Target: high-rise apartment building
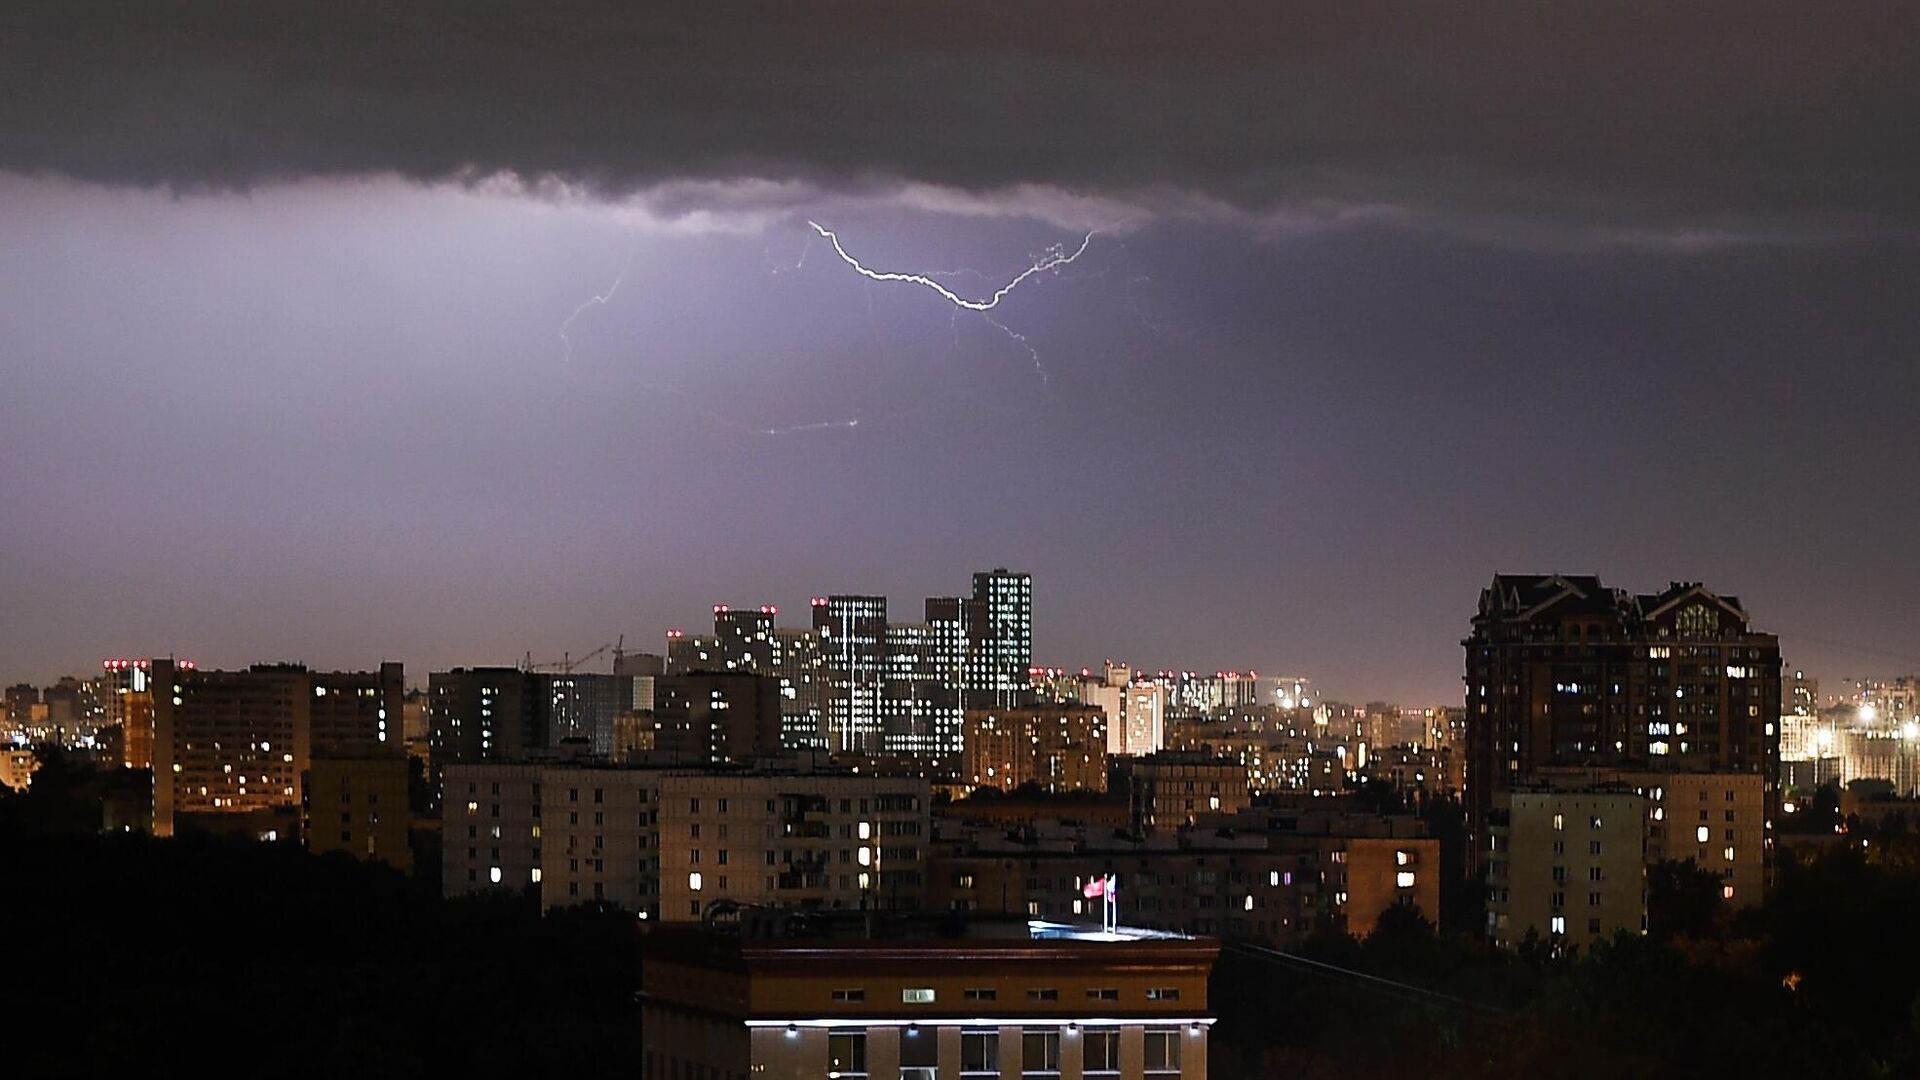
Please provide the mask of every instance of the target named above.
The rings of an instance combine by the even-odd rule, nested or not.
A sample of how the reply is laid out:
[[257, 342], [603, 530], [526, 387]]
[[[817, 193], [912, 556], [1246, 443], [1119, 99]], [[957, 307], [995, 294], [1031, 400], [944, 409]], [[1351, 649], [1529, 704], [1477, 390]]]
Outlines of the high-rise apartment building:
[[548, 733], [543, 721], [548, 712], [538, 700], [539, 688], [527, 672], [507, 667], [474, 667], [429, 674], [428, 713], [431, 760], [436, 770], [453, 763], [514, 759], [548, 746]]
[[737, 608], [727, 605], [715, 605], [714, 610], [714, 635], [717, 669], [771, 675], [778, 666], [779, 642], [774, 624], [777, 608], [767, 605], [751, 608]]
[[823, 698], [829, 750], [871, 754], [882, 751], [882, 702], [886, 677], [887, 599], [883, 596], [842, 594], [812, 599], [813, 628], [818, 638], [826, 684]]
[[384, 661], [376, 672], [310, 672], [312, 700], [310, 708], [311, 744], [314, 753], [362, 754], [377, 751], [396, 757], [405, 756], [401, 727], [405, 695], [403, 664]]
[[1076, 697], [1080, 702], [1100, 708], [1107, 717], [1108, 750], [1110, 756], [1128, 752], [1124, 724], [1127, 688], [1132, 678], [1132, 668], [1108, 660], [1099, 675], [1083, 670], [1079, 677]]
[[1166, 741], [1166, 687], [1158, 683], [1137, 681], [1126, 687], [1122, 722], [1123, 732], [1123, 744], [1120, 752], [1129, 755], [1143, 755], [1155, 753], [1164, 748]]
[[782, 702], [777, 678], [748, 671], [709, 671], [667, 675], [655, 681], [652, 711], [656, 725], [653, 749], [673, 753], [685, 762], [737, 762], [779, 751], [782, 747]]
[[[1466, 647], [1467, 791], [1475, 829], [1483, 831], [1501, 793], [1525, 786], [1539, 771], [1555, 768], [1616, 768], [1663, 772], [1742, 773], [1762, 778], [1770, 818], [1778, 793], [1781, 668], [1777, 637], [1751, 630], [1747, 612], [1735, 597], [1718, 595], [1697, 583], [1674, 583], [1660, 593], [1637, 595], [1606, 587], [1594, 576], [1500, 575], [1483, 591]], [[1484, 857], [1488, 846], [1478, 841], [1474, 848]]]
[[536, 709], [544, 713], [543, 727], [551, 747], [574, 746], [583, 748], [603, 756], [612, 752], [615, 722], [618, 716], [636, 707], [636, 683], [645, 683], [646, 677], [581, 672], [531, 673]]
[[724, 670], [720, 657], [720, 644], [716, 636], [690, 635], [679, 629], [669, 629], [666, 634], [667, 648], [664, 667], [667, 673], [683, 673], [697, 671]]
[[972, 707], [1006, 707], [1024, 704], [1031, 693], [1029, 673], [1033, 658], [1032, 631], [1032, 576], [1002, 568], [979, 572], [973, 575], [973, 600], [980, 605], [986, 622], [973, 657], [967, 706]]
[[214, 827], [240, 827], [263, 834], [297, 830], [297, 815], [283, 825], [278, 816], [297, 814], [318, 737], [327, 753], [399, 757], [397, 735], [381, 727], [388, 692], [397, 712], [402, 675], [398, 664], [386, 665], [379, 672], [325, 673], [292, 664], [256, 665], [244, 671], [205, 671], [174, 660], [151, 660], [143, 670], [153, 707], [152, 763], [155, 779], [154, 834], [172, 835], [183, 816], [198, 816]]
[[962, 721], [970, 661], [978, 652], [979, 635], [985, 630], [984, 604], [952, 596], [927, 599], [924, 623], [888, 623], [885, 632], [886, 685], [883, 700], [883, 752], [902, 756], [956, 758], [962, 750]]
[[828, 744], [825, 723], [825, 693], [827, 688], [819, 636], [811, 629], [775, 628], [774, 633], [777, 646], [774, 675], [779, 681], [782, 704], [782, 745], [789, 749], [825, 749]]
[[[153, 765], [154, 735], [154, 697], [152, 687], [152, 660], [117, 658], [103, 661], [102, 690], [103, 705], [107, 724], [121, 728], [122, 764], [132, 769], [151, 769]], [[190, 670], [195, 666], [191, 660], [175, 661], [177, 667]]]
[[1106, 715], [1098, 706], [1068, 704], [1064, 705], [1038, 705], [1006, 709], [967, 710], [960, 780], [969, 788], [990, 787], [1008, 791], [1032, 783], [1050, 792], [1107, 790]]

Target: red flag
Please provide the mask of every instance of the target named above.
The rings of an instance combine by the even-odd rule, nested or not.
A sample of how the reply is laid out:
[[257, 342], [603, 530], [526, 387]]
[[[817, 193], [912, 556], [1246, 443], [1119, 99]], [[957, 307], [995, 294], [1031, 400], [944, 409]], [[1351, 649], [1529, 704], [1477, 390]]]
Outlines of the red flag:
[[1089, 880], [1083, 888], [1083, 896], [1088, 899], [1098, 898], [1104, 895], [1106, 890], [1106, 879], [1102, 877]]

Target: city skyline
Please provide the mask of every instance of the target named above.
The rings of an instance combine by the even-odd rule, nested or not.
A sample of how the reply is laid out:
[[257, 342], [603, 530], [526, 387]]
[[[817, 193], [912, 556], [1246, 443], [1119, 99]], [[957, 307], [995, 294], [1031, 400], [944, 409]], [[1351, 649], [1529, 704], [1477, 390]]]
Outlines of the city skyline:
[[9, 11], [0, 66], [21, 76], [0, 104], [0, 459], [9, 463], [0, 530], [0, 666], [38, 682], [138, 648], [346, 663], [387, 654], [424, 666], [579, 649], [684, 621], [729, 596], [793, 608], [821, 591], [943, 595], [954, 567], [1018, 565], [1036, 576], [1036, 649], [1045, 662], [1286, 667], [1354, 692], [1435, 702], [1457, 695], [1458, 613], [1495, 572], [1595, 573], [1651, 590], [1678, 574], [1738, 591], [1795, 662], [1835, 677], [1915, 664], [1920, 632], [1900, 601], [1920, 589], [1906, 540], [1920, 518], [1888, 485], [1920, 470], [1906, 405], [1920, 388], [1910, 283], [1920, 275], [1912, 149], [1894, 137], [1920, 97], [1900, 50], [1912, 13], [1863, 3], [1764, 13], [1727, 1], [1652, 11], [1606, 3], [1477, 21], [1393, 3], [1310, 4], [1163, 19], [1136, 5], [1050, 4], [1002, 21], [954, 6], [712, 4], [639, 25], [594, 4], [472, 18], [434, 2], [255, 17], [246, 6], [95, 2]]
[[[704, 619], [724, 607], [774, 610], [774, 624], [784, 629], [807, 629], [809, 603], [827, 590], [802, 591], [797, 602], [770, 602], [758, 594], [709, 603], [681, 619], [655, 620], [637, 632], [627, 629], [581, 633], [557, 642], [496, 645], [494, 651], [443, 644], [399, 652], [344, 648], [276, 653], [270, 650], [187, 642], [168, 649], [113, 647], [63, 669], [54, 663], [45, 674], [24, 672], [16, 665], [0, 673], [0, 682], [51, 685], [60, 677], [95, 675], [103, 658], [176, 656], [212, 668], [243, 668], [255, 664], [295, 662], [320, 670], [352, 668], [397, 659], [416, 674], [459, 667], [520, 666], [529, 655], [543, 668], [593, 655], [580, 671], [609, 669], [613, 644], [624, 639], [627, 653], [666, 652], [670, 633], [706, 634]], [[1470, 626], [1456, 614], [1454, 632], [1434, 645], [1455, 669], [1442, 675], [1441, 690], [1424, 698], [1417, 692], [1389, 692], [1391, 687], [1417, 685], [1391, 679], [1342, 678], [1304, 663], [1256, 663], [1243, 656], [1169, 658], [1108, 649], [1096, 655], [1057, 656], [1049, 645], [1055, 630], [1046, 620], [1050, 592], [1043, 581], [1035, 585], [1035, 667], [1096, 670], [1105, 662], [1125, 664], [1142, 673], [1241, 671], [1312, 678], [1322, 698], [1358, 705], [1370, 701], [1388, 701], [1411, 707], [1457, 705], [1463, 696], [1457, 665], [1459, 642]], [[1779, 637], [1788, 675], [1800, 669], [1836, 689], [1847, 680], [1892, 678], [1920, 670], [1920, 660], [1877, 648], [1805, 637], [1772, 625], [1762, 608], [1755, 625]], [[899, 608], [892, 621], [917, 622], [919, 599], [966, 592], [954, 586], [943, 591], [870, 591], [854, 594], [888, 596]], [[1611, 572], [1602, 576], [1632, 588], [1663, 589], [1675, 579], [1639, 582]], [[1864, 657], [1864, 662], [1822, 667], [1809, 657]], [[961, 572], [947, 576], [948, 586], [964, 577]]]

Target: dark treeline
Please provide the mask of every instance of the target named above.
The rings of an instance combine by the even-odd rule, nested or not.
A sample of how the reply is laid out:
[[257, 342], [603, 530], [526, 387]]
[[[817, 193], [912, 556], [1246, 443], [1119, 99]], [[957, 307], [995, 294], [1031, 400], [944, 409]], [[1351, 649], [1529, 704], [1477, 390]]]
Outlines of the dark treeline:
[[634, 1075], [639, 962], [631, 916], [580, 909], [542, 919], [530, 898], [450, 903], [397, 871], [340, 856], [314, 857], [295, 845], [187, 837], [159, 841], [139, 834], [103, 835], [87, 827], [88, 777], [49, 763], [27, 795], [0, 796], [0, 904], [7, 972], [0, 992], [12, 1029], [8, 1058], [16, 1076], [296, 1075], [337, 1077]]
[[1763, 908], [1735, 913], [1718, 903], [1717, 882], [1688, 863], [1657, 866], [1650, 879], [1650, 935], [1623, 936], [1584, 955], [1556, 955], [1543, 944], [1502, 955], [1470, 937], [1437, 935], [1418, 915], [1388, 919], [1363, 943], [1341, 934], [1319, 933], [1296, 953], [1462, 1000], [1394, 990], [1227, 948], [1216, 970], [1211, 993], [1217, 1014], [1213, 1074], [1224, 1077], [1590, 1077], [1920, 1077], [1920, 871], [1920, 839], [1898, 822], [1883, 830], [1856, 829], [1847, 842], [1806, 858], [1783, 852], [1776, 888]]

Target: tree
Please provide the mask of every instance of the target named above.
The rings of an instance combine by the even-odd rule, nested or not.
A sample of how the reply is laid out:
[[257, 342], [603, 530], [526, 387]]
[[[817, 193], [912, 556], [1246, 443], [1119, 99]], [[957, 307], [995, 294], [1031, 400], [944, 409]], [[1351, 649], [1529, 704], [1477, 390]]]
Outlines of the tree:
[[1716, 919], [1723, 908], [1721, 879], [1689, 860], [1663, 860], [1648, 867], [1647, 874], [1647, 910], [1649, 935], [1658, 940], [1669, 941], [1679, 937], [1708, 937], [1714, 935]]

